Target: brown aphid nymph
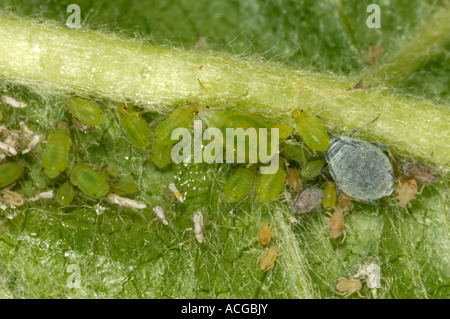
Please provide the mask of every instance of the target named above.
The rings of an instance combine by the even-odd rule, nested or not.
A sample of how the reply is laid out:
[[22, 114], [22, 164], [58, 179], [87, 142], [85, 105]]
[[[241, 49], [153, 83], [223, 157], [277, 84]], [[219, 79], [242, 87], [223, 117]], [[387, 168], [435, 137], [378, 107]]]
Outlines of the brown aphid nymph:
[[296, 168], [289, 168], [287, 171], [287, 180], [290, 188], [293, 192], [297, 193], [300, 191], [301, 187], [301, 181], [299, 177], [298, 172]]
[[259, 235], [259, 242], [264, 245], [265, 245], [270, 241], [272, 234], [271, 226], [270, 222], [266, 221], [262, 223]]
[[271, 246], [270, 248], [266, 250], [262, 256], [259, 261], [261, 271], [262, 270], [267, 270], [273, 266], [275, 261], [278, 254], [279, 248], [275, 247], [276, 246]]
[[365, 56], [364, 59], [367, 63], [372, 64], [376, 63], [380, 58], [381, 57], [384, 50], [382, 45], [380, 44], [376, 44], [370, 47], [369, 47], [368, 51]]
[[323, 191], [319, 188], [315, 186], [306, 189], [301, 193], [297, 196], [294, 202], [293, 209], [295, 213], [306, 213], [311, 211], [318, 206], [322, 204], [323, 196], [324, 198]]
[[[344, 209], [340, 208], [335, 208], [335, 212], [332, 215], [329, 222], [328, 227], [329, 232], [331, 237], [334, 239], [338, 238], [343, 233], [344, 227]], [[344, 240], [345, 238], [345, 233], [344, 235]]]
[[337, 284], [336, 289], [338, 294], [343, 295], [341, 296], [347, 297], [356, 292], [360, 295], [359, 291], [361, 290], [362, 286], [360, 281], [356, 279], [341, 279]]
[[353, 208], [353, 204], [351, 198], [344, 194], [343, 195], [340, 199], [340, 202], [339, 207], [344, 211], [342, 212], [347, 212], [351, 210]]
[[413, 199], [416, 194], [421, 194], [419, 193], [418, 192], [418, 186], [416, 180], [414, 179], [402, 178], [399, 183], [395, 189], [396, 194], [399, 195], [395, 198], [398, 199], [398, 206], [405, 208], [409, 205], [410, 205], [409, 202]]
[[7, 205], [17, 207], [22, 206], [24, 203], [24, 197], [20, 194], [16, 192], [12, 191], [8, 189], [3, 189], [0, 193], [2, 195], [3, 199]]
[[436, 182], [437, 181], [437, 177], [434, 171], [428, 166], [424, 164], [419, 163], [415, 162], [417, 163], [409, 163], [404, 165], [403, 167], [403, 171], [407, 178], [414, 179], [419, 182], [426, 184], [432, 184]]

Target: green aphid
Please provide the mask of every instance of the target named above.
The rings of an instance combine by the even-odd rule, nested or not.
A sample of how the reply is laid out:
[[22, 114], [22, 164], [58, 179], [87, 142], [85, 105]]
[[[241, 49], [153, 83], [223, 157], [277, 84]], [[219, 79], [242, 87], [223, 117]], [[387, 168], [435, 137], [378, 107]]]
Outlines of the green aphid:
[[278, 128], [279, 130], [279, 138], [283, 138], [283, 139], [288, 137], [292, 134], [293, 130], [292, 129], [289, 125], [285, 124], [276, 124], [278, 125], [273, 125], [272, 128]]
[[70, 180], [74, 186], [78, 186], [83, 193], [87, 196], [92, 198], [97, 199], [101, 198], [108, 194], [110, 189], [109, 184], [106, 178], [102, 173], [95, 170], [91, 168], [89, 164], [85, 163], [81, 163], [75, 165], [71, 171]]
[[223, 189], [223, 197], [225, 201], [232, 203], [237, 202], [244, 198], [249, 192], [253, 186], [254, 176], [255, 175], [253, 170], [246, 168], [238, 168], [233, 174], [226, 182]]
[[286, 180], [286, 171], [280, 166], [275, 174], [260, 174], [258, 178], [257, 185], [257, 192], [258, 198], [260, 202], [265, 202], [269, 201], [274, 200], [280, 195], [283, 190]]
[[152, 154], [151, 159], [153, 164], [157, 166], [160, 170], [165, 168], [172, 163], [171, 150], [172, 152], [172, 145], [163, 143], [158, 139], [156, 137], [152, 142]]
[[114, 177], [118, 177], [121, 173], [120, 169], [117, 163], [118, 162], [112, 161], [108, 163], [106, 167], [106, 172], [109, 176]]
[[298, 144], [286, 144], [282, 149], [281, 154], [287, 159], [291, 161], [294, 161], [301, 165], [303, 165], [309, 158], [310, 157], [308, 153], [302, 145]]
[[[245, 143], [245, 161], [249, 160], [249, 154], [256, 154], [259, 158], [259, 153], [258, 149], [260, 141], [258, 140], [261, 138], [266, 138], [265, 135], [260, 137], [259, 132], [259, 128], [266, 128], [267, 130], [267, 140], [265, 140], [267, 144], [267, 152], [270, 152], [271, 148], [270, 137], [271, 130], [270, 129], [270, 125], [262, 119], [255, 115], [251, 115], [235, 110], [227, 110], [223, 111], [212, 111], [212, 115], [208, 121], [208, 126], [217, 128], [222, 132], [224, 141], [224, 148], [228, 148], [236, 150], [239, 143]], [[244, 132], [251, 128], [255, 129], [256, 137], [259, 143], [249, 143], [250, 137], [243, 135], [239, 136], [235, 136], [234, 140], [228, 139], [226, 137], [226, 128], [234, 129], [235, 130], [241, 128]], [[235, 157], [237, 157], [237, 151], [235, 151]], [[260, 142], [264, 144], [264, 141]]]
[[308, 162], [300, 171], [300, 175], [305, 178], [312, 178], [316, 177], [320, 175], [322, 170], [326, 163], [326, 161], [322, 159], [318, 160], [316, 160]]
[[3, 116], [1, 110], [0, 111], [0, 120], [4, 119], [3, 118]]
[[323, 207], [328, 210], [333, 209], [336, 205], [336, 195], [337, 197], [336, 184], [333, 182], [330, 181], [326, 182], [325, 187], [323, 194], [324, 195], [323, 202]]
[[15, 162], [5, 162], [7, 163], [0, 164], [0, 188], [6, 187], [7, 186], [13, 183], [18, 179], [20, 178], [23, 173], [23, 166]]
[[64, 206], [70, 205], [69, 204], [73, 201], [75, 193], [74, 189], [72, 185], [69, 181], [67, 181], [61, 185], [58, 189], [56, 193], [56, 199], [59, 205]]
[[191, 125], [193, 118], [194, 114], [198, 111], [194, 106], [189, 106], [185, 107], [178, 108], [171, 112], [166, 119], [164, 119], [158, 127], [155, 133], [156, 138], [163, 144], [167, 144], [172, 145], [178, 141], [171, 139], [172, 132], [177, 128], [184, 128], [188, 129]]
[[146, 121], [134, 109], [133, 105], [125, 103], [123, 103], [115, 110], [120, 122], [123, 129], [129, 140], [133, 145], [135, 147], [146, 147], [150, 142], [150, 134], [147, 125]]
[[67, 106], [71, 114], [77, 119], [83, 123], [89, 126], [97, 126], [101, 125], [104, 121], [104, 115], [102, 111], [99, 106], [92, 102], [86, 99], [78, 97], [73, 98], [68, 98], [64, 100], [63, 104]]
[[72, 140], [68, 134], [68, 127], [66, 123], [61, 122], [56, 125], [55, 131], [49, 134], [47, 140], [47, 144], [43, 154], [42, 162], [45, 172], [49, 178], [56, 178], [59, 174], [65, 170], [69, 162], [69, 156], [70, 148], [72, 144]]
[[263, 120], [256, 116], [252, 115], [236, 110], [230, 109], [232, 110], [216, 111], [211, 111], [214, 112], [208, 123], [208, 127], [215, 127], [221, 130], [224, 135], [226, 134], [226, 128], [242, 128], [245, 130], [249, 128], [255, 128], [258, 133], [258, 128], [267, 128], [270, 134], [270, 125]]
[[126, 178], [121, 178], [117, 181], [112, 183], [111, 186], [112, 192], [113, 192], [119, 195], [125, 195], [134, 193], [138, 191], [138, 184], [130, 177], [124, 177]]
[[296, 128], [301, 137], [305, 144], [311, 151], [315, 152], [322, 151], [326, 151], [330, 145], [330, 138], [326, 131], [323, 127], [319, 122], [316, 116], [311, 116], [302, 110], [298, 109], [292, 113], [292, 117], [293, 117], [296, 123]]

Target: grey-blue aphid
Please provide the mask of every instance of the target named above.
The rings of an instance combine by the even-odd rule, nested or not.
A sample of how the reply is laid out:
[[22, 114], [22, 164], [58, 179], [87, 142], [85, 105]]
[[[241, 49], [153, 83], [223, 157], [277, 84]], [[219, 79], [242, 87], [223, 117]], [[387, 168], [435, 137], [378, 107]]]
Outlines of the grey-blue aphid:
[[339, 189], [346, 194], [354, 199], [376, 204], [374, 200], [393, 194], [394, 190], [394, 178], [392, 165], [387, 157], [380, 149], [368, 142], [345, 136], [340, 136], [332, 135], [330, 146], [325, 154], [330, 172]]

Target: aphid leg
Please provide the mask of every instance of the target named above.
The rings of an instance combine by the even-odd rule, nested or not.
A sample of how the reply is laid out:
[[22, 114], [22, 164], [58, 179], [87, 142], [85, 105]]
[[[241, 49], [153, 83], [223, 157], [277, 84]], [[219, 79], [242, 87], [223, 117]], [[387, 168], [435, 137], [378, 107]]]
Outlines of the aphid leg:
[[343, 195], [339, 187], [336, 187], [336, 189], [338, 197], [342, 198], [343, 196]]
[[349, 135], [349, 137], [352, 137], [355, 133], [364, 128], [375, 122], [379, 118], [381, 114], [379, 114], [375, 119], [364, 125], [352, 131]]
[[327, 211], [326, 210], [325, 215], [327, 215], [329, 217], [326, 225], [321, 228], [320, 230], [318, 239], [321, 239], [322, 238], [322, 234], [325, 229], [328, 229], [329, 222], [329, 218], [331, 218], [332, 214], [331, 212]]
[[[340, 244], [343, 244], [347, 236], [347, 233], [345, 229], [342, 231], [342, 237], [343, 235], [342, 241], [341, 239]], [[344, 225], [344, 227], [348, 227], [348, 225]]]
[[371, 142], [370, 144], [374, 145], [375, 146], [382, 148], [387, 151], [389, 151], [389, 149], [386, 145], [376, 142]]
[[397, 185], [398, 183], [399, 185], [398, 177], [400, 176], [397, 165], [397, 162], [395, 158], [389, 148], [389, 147], [383, 144], [375, 142], [371, 142], [370, 144], [381, 148], [387, 151], [389, 159], [392, 165], [394, 172], [390, 172], [389, 175], [393, 178]]
[[328, 166], [328, 165], [326, 162], [323, 167], [321, 169], [320, 173], [323, 174]]
[[372, 288], [371, 291], [374, 299], [377, 299], [377, 288]]
[[122, 207], [119, 207], [118, 212], [117, 210], [117, 214], [120, 219], [124, 225], [125, 227], [126, 225], [126, 224], [121, 215]]
[[396, 184], [399, 184], [399, 182], [395, 175], [391, 172], [391, 173], [388, 174], [392, 177]]
[[[182, 241], [185, 233], [187, 232], [185, 231], [189, 231], [189, 250], [191, 250], [191, 246], [192, 238], [193, 228], [191, 227], [189, 228], [187, 228], [184, 230], [180, 239], [180, 241]], [[184, 243], [180, 243], [180, 246], [184, 245], [182, 244]]]
[[[405, 210], [408, 216], [416, 222], [420, 224], [422, 223], [420, 222], [410, 213], [406, 207], [405, 206]], [[410, 203], [407, 204], [410, 205]]]
[[[297, 213], [299, 222], [301, 217], [306, 217], [311, 221], [312, 221], [312, 217], [306, 212], [306, 213], [295, 212], [296, 215]], [[298, 210], [298, 209], [294, 206], [296, 205], [293, 205], [291, 206], [296, 208], [293, 209]]]
[[365, 267], [364, 267], [360, 264], [359, 263], [357, 272], [354, 276], [350, 277], [354, 279], [359, 279], [361, 281], [365, 278], [367, 274], [366, 271]]
[[368, 295], [363, 296], [361, 293], [361, 291], [357, 291], [358, 296], [363, 299], [369, 299]]
[[419, 192], [416, 193], [416, 195], [421, 195], [423, 190], [425, 186], [425, 184], [423, 184]]
[[380, 204], [374, 201], [369, 199], [365, 199], [364, 202], [377, 206], [380, 206]]

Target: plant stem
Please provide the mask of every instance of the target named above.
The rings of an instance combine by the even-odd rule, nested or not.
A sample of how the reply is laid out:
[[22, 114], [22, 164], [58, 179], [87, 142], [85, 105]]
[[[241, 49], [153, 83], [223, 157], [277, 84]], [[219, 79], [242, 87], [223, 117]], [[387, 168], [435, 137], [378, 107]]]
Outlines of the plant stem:
[[[381, 113], [380, 119], [365, 129], [371, 136], [371, 140], [386, 144], [400, 152], [427, 159], [433, 154], [433, 160], [438, 164], [445, 164], [450, 156], [448, 144], [449, 134], [450, 110], [444, 106], [397, 97], [378, 90], [346, 90], [355, 84], [354, 80], [327, 74], [320, 74], [305, 70], [292, 70], [280, 65], [211, 52], [186, 51], [146, 44], [84, 29], [72, 30], [46, 22], [42, 23], [12, 16], [0, 16], [0, 76], [9, 80], [53, 90], [58, 89], [80, 95], [94, 95], [118, 101], [126, 100], [133, 103], [144, 104], [150, 109], [164, 111], [163, 105], [183, 103], [187, 99], [193, 98], [204, 104], [210, 103], [213, 96], [217, 103], [225, 104], [228, 99], [240, 96], [248, 90], [248, 94], [238, 102], [240, 108], [250, 108], [270, 113], [274, 116], [282, 114], [286, 117], [298, 104], [303, 108], [320, 113], [321, 117], [338, 125], [345, 130], [352, 130], [365, 124]], [[206, 89], [207, 95], [199, 84], [199, 78]]]

